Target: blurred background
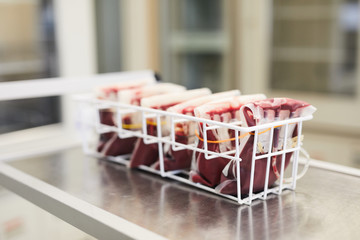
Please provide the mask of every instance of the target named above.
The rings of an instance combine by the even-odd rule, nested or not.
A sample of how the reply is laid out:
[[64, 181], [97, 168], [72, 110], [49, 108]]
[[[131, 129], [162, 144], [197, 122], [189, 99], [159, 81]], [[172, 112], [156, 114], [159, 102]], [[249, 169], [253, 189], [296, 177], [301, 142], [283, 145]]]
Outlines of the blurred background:
[[[0, 0], [0, 82], [63, 76], [71, 76], [144, 69], [152, 69], [160, 73], [164, 81], [179, 83], [191, 88], [208, 87], [215, 91], [238, 88], [245, 94], [262, 92], [271, 97], [288, 97], [306, 100], [318, 108], [314, 120], [306, 123], [304, 128], [305, 146], [312, 158], [359, 168], [360, 164], [360, 133], [359, 26], [359, 0], [353, 0], [276, 0], [263, 2], [247, 0], [232, 1], [220, 0], [103, 0]], [[28, 130], [37, 127], [35, 131], [41, 131], [42, 126], [56, 126], [66, 122], [68, 101], [63, 97], [56, 96], [44, 98], [0, 102], [0, 134], [21, 136], [21, 130]]]

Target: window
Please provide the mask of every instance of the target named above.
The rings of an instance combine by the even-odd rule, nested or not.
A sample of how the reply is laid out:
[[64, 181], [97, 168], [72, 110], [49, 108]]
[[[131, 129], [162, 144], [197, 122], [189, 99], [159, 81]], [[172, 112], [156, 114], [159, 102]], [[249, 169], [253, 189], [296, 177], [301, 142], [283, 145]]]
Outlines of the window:
[[[53, 2], [50, 0], [18, 0], [14, 1], [0, 1], [0, 82], [53, 77], [58, 75], [58, 64], [56, 48], [54, 16]], [[22, 100], [6, 101], [0, 101], [0, 134], [59, 122], [61, 118], [59, 97], [48, 97], [46, 98], [39, 98]]]

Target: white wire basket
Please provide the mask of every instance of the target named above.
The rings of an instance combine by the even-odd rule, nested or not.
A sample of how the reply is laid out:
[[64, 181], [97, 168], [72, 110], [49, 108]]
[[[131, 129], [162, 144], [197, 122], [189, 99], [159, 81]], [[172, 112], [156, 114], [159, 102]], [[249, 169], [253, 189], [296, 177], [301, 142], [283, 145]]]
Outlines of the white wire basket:
[[[280, 194], [285, 190], [295, 190], [297, 179], [305, 174], [308, 165], [306, 165], [301, 173], [298, 175], [299, 157], [301, 151], [309, 160], [309, 157], [301, 147], [302, 144], [301, 137], [291, 146], [284, 140], [283, 149], [273, 152], [270, 146], [266, 154], [257, 156], [258, 137], [265, 128], [270, 132], [268, 142], [272, 147], [274, 129], [280, 126], [284, 128], [286, 137], [288, 130], [290, 124], [297, 124], [297, 136], [302, 136], [302, 122], [312, 119], [312, 115], [268, 123], [251, 127], [243, 127], [240, 122], [226, 123], [175, 113], [116, 102], [103, 100], [98, 99], [90, 95], [78, 95], [74, 98], [78, 104], [77, 113], [77, 124], [80, 131], [82, 140], [84, 153], [90, 155], [103, 158], [96, 150], [95, 143], [98, 139], [99, 134], [111, 132], [116, 132], [119, 138], [123, 139], [135, 137], [142, 138], [145, 144], [158, 144], [160, 169], [157, 170], [151, 167], [142, 165], [137, 168], [196, 187], [232, 200], [240, 204], [245, 204], [250, 205], [254, 200], [259, 199], [266, 200], [269, 194]], [[237, 195], [230, 195], [219, 193], [213, 188], [189, 180], [189, 171], [184, 169], [168, 171], [164, 170], [164, 159], [163, 150], [164, 144], [170, 145], [173, 151], [180, 151], [186, 149], [199, 153], [203, 153], [206, 159], [210, 159], [218, 157], [236, 161], [237, 177], [236, 179]], [[240, 133], [251, 133], [254, 137], [254, 141], [252, 153], [251, 166], [250, 181], [248, 194], [241, 194], [241, 184], [240, 170], [242, 160], [240, 157]], [[208, 149], [207, 138], [207, 130], [219, 129], [217, 128], [224, 128], [231, 129], [235, 134], [235, 150], [224, 152], [215, 152]], [[175, 129], [174, 124], [189, 121], [203, 124], [203, 147], [199, 148], [196, 143], [186, 144], [179, 143], [175, 139]], [[264, 186], [263, 190], [255, 193], [253, 190], [254, 185], [255, 165], [255, 161], [266, 158], [266, 166]], [[122, 120], [124, 115], [131, 113], [137, 113], [141, 115], [141, 119], [142, 125], [140, 129], [135, 131], [124, 128]], [[270, 187], [268, 187], [269, 174], [271, 165], [271, 158], [275, 156], [281, 156], [281, 168], [278, 173], [278, 180]], [[117, 126], [112, 126], [100, 124], [99, 110], [113, 108]], [[115, 156], [106, 156], [104, 159], [129, 166], [129, 155]], [[157, 136], [149, 135], [147, 129], [147, 125], [148, 119], [155, 119], [157, 128]], [[285, 172], [285, 155], [292, 152], [291, 164]], [[162, 129], [165, 127], [169, 128], [169, 134], [164, 135]], [[162, 122], [165, 117], [170, 124], [164, 127]]]

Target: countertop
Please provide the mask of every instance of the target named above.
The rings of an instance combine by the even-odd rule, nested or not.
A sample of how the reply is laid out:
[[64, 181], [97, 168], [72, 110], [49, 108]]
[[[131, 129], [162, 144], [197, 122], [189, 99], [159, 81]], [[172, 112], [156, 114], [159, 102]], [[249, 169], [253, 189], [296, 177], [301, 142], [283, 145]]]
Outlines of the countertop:
[[271, 195], [267, 201], [255, 200], [251, 206], [239, 205], [234, 202], [201, 190], [139, 170], [131, 170], [117, 164], [84, 155], [80, 148], [73, 148], [44, 155], [21, 159], [0, 165], [0, 184], [73, 225], [94, 236], [103, 239], [115, 239], [121, 237], [136, 238], [205, 239], [358, 239], [360, 232], [360, 178], [311, 166], [304, 178], [298, 181], [296, 191], [285, 191], [281, 196]]

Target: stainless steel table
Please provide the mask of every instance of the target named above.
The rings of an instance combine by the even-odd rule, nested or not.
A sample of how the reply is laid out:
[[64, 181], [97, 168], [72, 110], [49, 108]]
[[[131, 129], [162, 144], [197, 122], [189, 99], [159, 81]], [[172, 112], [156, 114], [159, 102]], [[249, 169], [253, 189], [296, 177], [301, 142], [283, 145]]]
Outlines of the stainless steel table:
[[137, 238], [150, 239], [164, 238], [177, 239], [344, 239], [358, 239], [360, 235], [360, 178], [311, 166], [305, 177], [299, 181], [295, 192], [287, 191], [281, 196], [272, 195], [267, 201], [255, 201], [252, 206], [240, 206], [233, 202], [189, 186], [137, 170], [129, 170], [123, 166], [86, 156], [82, 152], [78, 147], [46, 155], [13, 161], [6, 164], [0, 164], [0, 184], [86, 232], [101, 239]]

